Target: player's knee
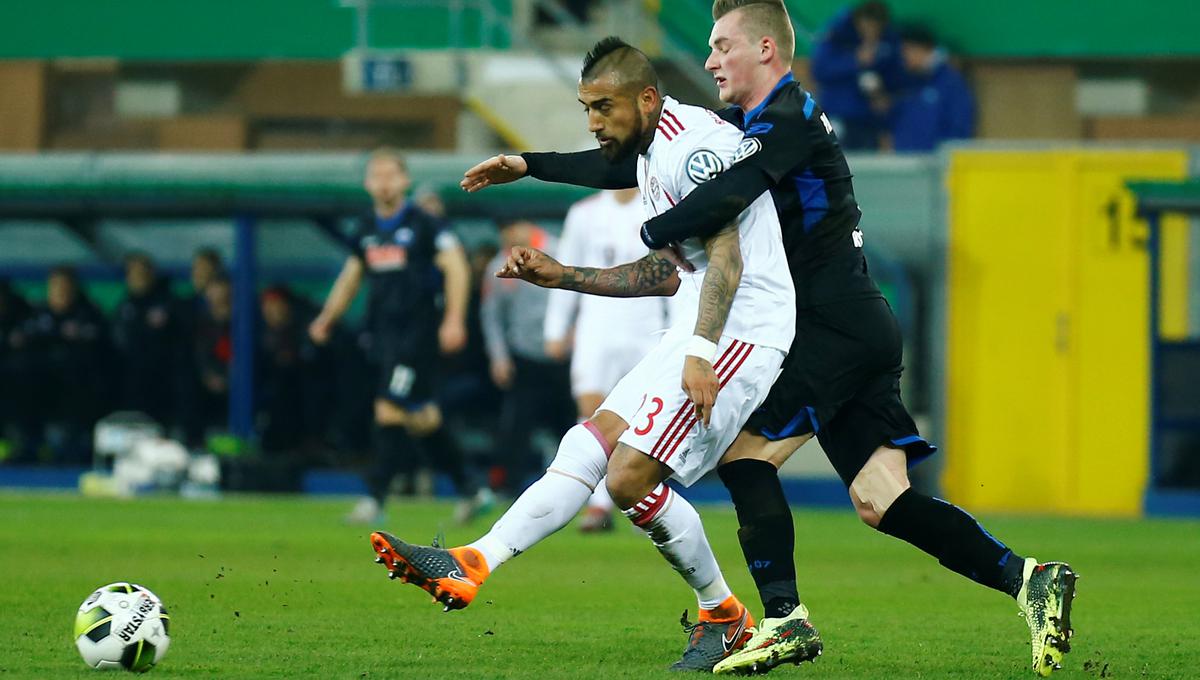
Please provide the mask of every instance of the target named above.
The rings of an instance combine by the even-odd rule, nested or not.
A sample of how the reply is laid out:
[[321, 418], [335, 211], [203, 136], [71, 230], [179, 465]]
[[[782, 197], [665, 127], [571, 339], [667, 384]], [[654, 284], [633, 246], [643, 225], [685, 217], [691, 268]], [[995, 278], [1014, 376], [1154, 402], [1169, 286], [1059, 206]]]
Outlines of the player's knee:
[[855, 508], [859, 517], [865, 525], [877, 529], [882, 519], [882, 515], [876, 512], [871, 506], [855, 502]]
[[636, 482], [635, 476], [623, 469], [617, 468], [610, 468], [605, 479], [606, 488], [615, 505], [619, 508], [626, 509], [637, 503], [645, 494], [639, 495], [637, 491], [639, 486]]
[[650, 493], [663, 477], [658, 468], [657, 462], [632, 448], [619, 446], [608, 465], [606, 482], [608, 491], [617, 507], [624, 509], [632, 507]]
[[408, 415], [406, 410], [385, 399], [376, 399], [374, 402], [374, 419], [376, 424], [382, 426], [408, 426]]
[[442, 415], [439, 407], [433, 403], [427, 403], [416, 411], [406, 412], [405, 425], [410, 435], [417, 438], [429, 436], [441, 428], [442, 424]]
[[883, 516], [892, 504], [910, 485], [907, 476], [905, 455], [903, 451], [887, 448], [882, 448], [875, 452], [855, 477], [850, 486], [850, 495], [860, 518], [865, 524], [877, 529]]

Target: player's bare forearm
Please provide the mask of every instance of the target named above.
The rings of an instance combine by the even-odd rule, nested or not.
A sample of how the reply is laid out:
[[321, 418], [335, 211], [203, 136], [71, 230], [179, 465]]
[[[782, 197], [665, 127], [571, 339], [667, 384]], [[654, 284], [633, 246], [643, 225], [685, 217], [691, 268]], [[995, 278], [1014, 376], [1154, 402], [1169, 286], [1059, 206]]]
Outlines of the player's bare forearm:
[[364, 264], [356, 257], [351, 257], [346, 262], [342, 270], [339, 274], [320, 314], [332, 322], [341, 318], [352, 303], [357, 293], [364, 275]]
[[708, 263], [701, 289], [697, 320], [694, 329], [694, 334], [705, 338], [714, 343], [718, 342], [729, 315], [732, 303], [741, 279], [743, 268], [738, 227], [736, 223], [728, 226], [706, 241], [705, 246], [708, 257]]
[[557, 287], [600, 296], [620, 297], [669, 296], [676, 292], [680, 283], [675, 265], [655, 253], [651, 253], [634, 262], [604, 269], [566, 266]]

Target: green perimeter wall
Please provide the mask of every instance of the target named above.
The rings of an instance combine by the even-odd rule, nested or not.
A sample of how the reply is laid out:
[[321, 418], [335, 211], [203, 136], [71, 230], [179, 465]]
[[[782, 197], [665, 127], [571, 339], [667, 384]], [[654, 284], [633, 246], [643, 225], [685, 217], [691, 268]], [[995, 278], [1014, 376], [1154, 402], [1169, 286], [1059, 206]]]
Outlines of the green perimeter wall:
[[[0, 58], [33, 58], [114, 57], [130, 60], [249, 60], [267, 58], [310, 59], [339, 59], [355, 42], [355, 11], [340, 7], [332, 0], [0, 0]], [[373, 9], [370, 45], [385, 48], [441, 48], [450, 45], [451, 16], [443, 2], [427, 7]], [[478, 10], [469, 10], [459, 17], [463, 42], [468, 47], [480, 46], [482, 19]], [[507, 17], [512, 12], [510, 0], [492, 0], [492, 6]], [[507, 46], [503, 35], [488, 36], [487, 44]]]
[[[338, 7], [335, 0], [1, 0], [0, 5], [0, 58], [114, 57], [132, 60], [241, 60], [267, 58], [336, 59], [353, 45], [354, 11]], [[1116, 0], [1011, 0], [1002, 4], [957, 0], [891, 0], [899, 19], [926, 21], [963, 54], [982, 57], [1200, 57], [1200, 10], [1195, 0], [1151, 0], [1147, 2], [1120, 2]], [[448, 46], [451, 21], [446, 3], [431, 3], [431, 7], [378, 9], [371, 44], [382, 47], [435, 48]], [[711, 24], [708, 0], [660, 0], [662, 25], [684, 44], [703, 50]], [[840, 0], [787, 0], [795, 19], [810, 30], [817, 30], [847, 2]], [[479, 46], [481, 20], [477, 10], [466, 10], [460, 18], [465, 45]], [[511, 15], [511, 0], [491, 0], [501, 14]], [[506, 45], [501, 36], [492, 36], [491, 44]], [[805, 55], [809, 47], [802, 39], [798, 52]]]

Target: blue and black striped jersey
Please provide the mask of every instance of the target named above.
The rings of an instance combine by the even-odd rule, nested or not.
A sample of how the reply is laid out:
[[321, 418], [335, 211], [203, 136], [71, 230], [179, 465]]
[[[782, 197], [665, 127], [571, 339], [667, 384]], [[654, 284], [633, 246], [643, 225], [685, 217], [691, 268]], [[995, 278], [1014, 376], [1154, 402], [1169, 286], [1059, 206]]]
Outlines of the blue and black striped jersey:
[[718, 113], [725, 120], [742, 128], [745, 136], [733, 167], [697, 189], [672, 210], [645, 223], [642, 238], [651, 246], [718, 232], [764, 191], [770, 191], [780, 218], [783, 239], [796, 288], [798, 306], [813, 306], [841, 300], [880, 297], [880, 292], [869, 275], [862, 249], [863, 236], [859, 228], [861, 213], [853, 192], [852, 175], [830, 123], [815, 99], [787, 74], [760, 106], [747, 112], [733, 106]]

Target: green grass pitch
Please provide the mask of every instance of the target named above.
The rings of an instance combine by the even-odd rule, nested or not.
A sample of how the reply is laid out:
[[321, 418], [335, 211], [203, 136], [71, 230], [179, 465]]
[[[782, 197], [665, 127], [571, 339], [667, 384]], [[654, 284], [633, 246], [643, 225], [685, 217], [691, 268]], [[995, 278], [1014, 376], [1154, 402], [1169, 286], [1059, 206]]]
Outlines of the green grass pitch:
[[[247, 497], [201, 502], [151, 498], [128, 501], [85, 500], [71, 495], [0, 494], [0, 678], [94, 678], [78, 657], [70, 637], [75, 609], [94, 587], [117, 579], [140, 582], [158, 593], [172, 614], [172, 647], [155, 676], [229, 678], [666, 678], [686, 639], [677, 622], [684, 607], [696, 614], [692, 594], [644, 538], [622, 525], [610, 535], [582, 537], [572, 526], [497, 571], [468, 610], [446, 614], [418, 589], [387, 580], [383, 569], [373, 563], [366, 530], [340, 524], [349, 501]], [[817, 663], [778, 668], [771, 678], [1029, 678], [1028, 638], [1013, 601], [940, 568], [931, 557], [861, 526], [852, 512], [801, 510], [795, 515], [801, 592], [825, 641], [826, 653]], [[1060, 678], [1200, 678], [1200, 522], [994, 517], [986, 525], [1018, 551], [1049, 559], [1068, 559], [1082, 576], [1074, 618], [1077, 637]], [[730, 584], [757, 614], [761, 609], [740, 558], [732, 510], [725, 506], [699, 508]], [[393, 504], [388, 529], [413, 541], [429, 542], [451, 511], [447, 504]], [[491, 525], [488, 518], [470, 527], [446, 527], [450, 543], [468, 542]]]

